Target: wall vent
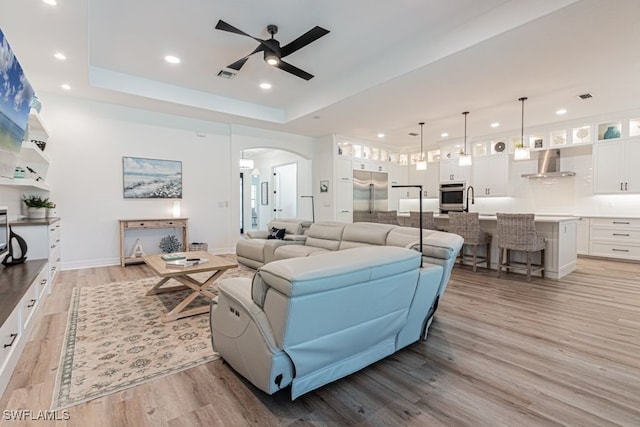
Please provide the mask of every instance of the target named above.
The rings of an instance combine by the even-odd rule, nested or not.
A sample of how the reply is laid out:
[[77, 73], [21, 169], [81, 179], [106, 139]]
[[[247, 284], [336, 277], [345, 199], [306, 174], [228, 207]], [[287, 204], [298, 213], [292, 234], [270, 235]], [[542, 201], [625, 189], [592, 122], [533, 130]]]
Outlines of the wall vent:
[[219, 77], [227, 79], [232, 79], [236, 74], [230, 71], [224, 70], [220, 70], [217, 75]]
[[594, 96], [590, 93], [586, 93], [584, 94], [577, 95], [579, 96], [577, 97], [583, 100], [589, 99], [593, 97]]

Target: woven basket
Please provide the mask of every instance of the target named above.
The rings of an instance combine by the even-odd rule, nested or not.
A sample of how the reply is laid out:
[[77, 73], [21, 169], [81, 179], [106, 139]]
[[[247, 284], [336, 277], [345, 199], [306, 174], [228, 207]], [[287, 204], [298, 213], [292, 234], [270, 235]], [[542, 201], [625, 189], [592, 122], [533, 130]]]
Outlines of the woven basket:
[[195, 243], [190, 243], [189, 247], [189, 251], [208, 251], [208, 244], [206, 243], [199, 243], [193, 242]]

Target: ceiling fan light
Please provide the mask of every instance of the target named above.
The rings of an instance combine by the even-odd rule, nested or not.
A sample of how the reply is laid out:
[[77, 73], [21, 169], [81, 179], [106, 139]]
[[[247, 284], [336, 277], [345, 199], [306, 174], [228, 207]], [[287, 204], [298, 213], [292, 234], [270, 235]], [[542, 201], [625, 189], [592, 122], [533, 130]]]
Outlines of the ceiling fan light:
[[421, 171], [427, 170], [427, 161], [425, 160], [421, 160], [417, 162], [416, 163], [416, 170]]
[[265, 51], [264, 58], [265, 62], [266, 62], [270, 65], [276, 65], [279, 63], [279, 59], [276, 53], [271, 51]]

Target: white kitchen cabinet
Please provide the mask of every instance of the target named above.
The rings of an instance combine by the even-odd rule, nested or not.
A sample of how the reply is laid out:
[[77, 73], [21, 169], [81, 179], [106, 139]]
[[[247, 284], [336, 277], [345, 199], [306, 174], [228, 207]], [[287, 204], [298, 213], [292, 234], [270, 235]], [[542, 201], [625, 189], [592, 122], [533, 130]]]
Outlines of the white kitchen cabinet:
[[472, 166], [459, 166], [457, 159], [440, 160], [439, 176], [439, 180], [441, 183], [458, 182], [464, 182], [469, 185], [471, 181]]
[[418, 171], [413, 165], [408, 167], [409, 182], [407, 183], [414, 185], [423, 185], [423, 198], [439, 198], [439, 170], [440, 170], [438, 162], [429, 162], [427, 165], [427, 169]]
[[509, 166], [509, 157], [506, 155], [498, 155], [496, 156], [487, 156], [474, 158], [473, 173], [473, 184], [475, 197], [489, 197], [508, 196]]
[[590, 218], [584, 217], [579, 217], [577, 223], [577, 255], [589, 255], [590, 235]]
[[596, 194], [617, 194], [640, 193], [640, 168], [637, 167], [637, 159], [640, 158], [640, 140], [622, 141], [604, 142], [598, 143], [593, 146], [593, 192]]
[[338, 180], [336, 183], [336, 220], [342, 222], [353, 222], [353, 182], [350, 180]]
[[35, 313], [43, 306], [43, 299], [47, 297], [44, 291], [48, 283], [48, 270], [46, 260], [29, 260], [22, 264], [4, 268], [0, 267], [0, 283], [6, 286], [3, 296], [3, 304], [10, 304], [9, 308], [13, 307], [12, 311], [4, 313], [0, 321], [0, 362], [0, 395], [4, 392], [26, 343], [34, 324]]
[[589, 255], [632, 260], [640, 260], [640, 219], [630, 218], [590, 218], [590, 246]]
[[336, 180], [341, 181], [352, 181], [353, 177], [352, 161], [348, 159], [343, 159], [337, 158], [334, 163], [335, 167], [335, 174]]

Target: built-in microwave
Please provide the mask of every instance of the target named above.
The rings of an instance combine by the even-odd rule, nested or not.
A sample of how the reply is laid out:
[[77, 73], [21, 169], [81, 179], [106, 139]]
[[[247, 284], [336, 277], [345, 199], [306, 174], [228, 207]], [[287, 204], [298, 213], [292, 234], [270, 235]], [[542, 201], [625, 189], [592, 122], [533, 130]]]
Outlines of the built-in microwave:
[[440, 184], [440, 205], [439, 203], [440, 213], [446, 213], [450, 211], [464, 211], [464, 199], [466, 183], [464, 182], [452, 182], [450, 183], [446, 183]]

